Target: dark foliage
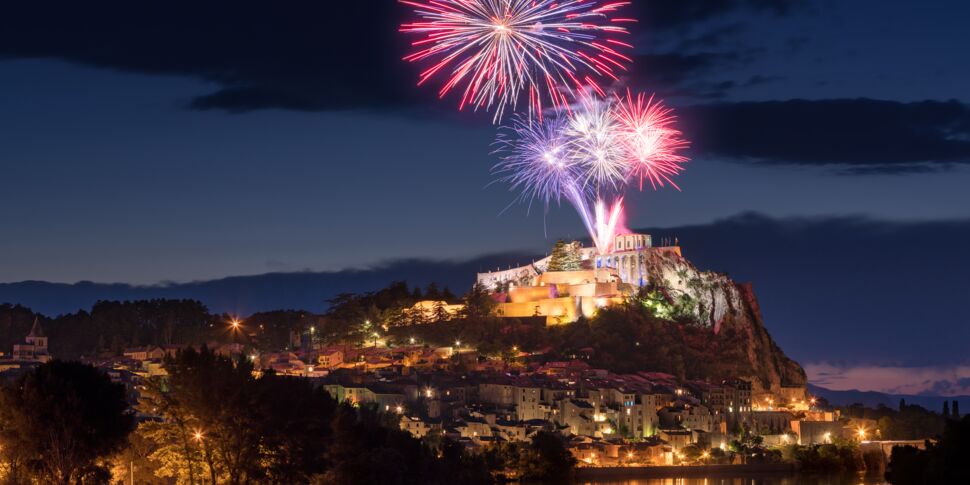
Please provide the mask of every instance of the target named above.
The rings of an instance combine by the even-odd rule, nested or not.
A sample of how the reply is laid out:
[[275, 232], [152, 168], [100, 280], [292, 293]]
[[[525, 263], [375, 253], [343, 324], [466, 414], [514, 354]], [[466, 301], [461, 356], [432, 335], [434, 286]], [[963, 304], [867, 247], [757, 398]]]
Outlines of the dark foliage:
[[914, 447], [898, 447], [893, 449], [886, 478], [892, 485], [953, 485], [970, 483], [970, 417], [948, 421], [942, 436], [937, 443], [927, 441], [925, 450], [920, 450]]
[[946, 420], [941, 414], [930, 411], [918, 405], [908, 405], [902, 400], [898, 411], [885, 406], [870, 408], [857, 404], [841, 408], [842, 414], [847, 417], [869, 419], [878, 421], [878, 428], [881, 438], [886, 439], [903, 440], [922, 439], [928, 436], [938, 436], [943, 432]]
[[566, 483], [571, 480], [577, 461], [566, 448], [562, 436], [540, 430], [533, 438], [531, 444], [520, 453], [519, 462], [519, 470], [521, 478], [525, 481], [539, 481], [547, 483]]
[[303, 484], [320, 482], [358, 484], [443, 484], [458, 481], [469, 484], [492, 483], [483, 459], [466, 454], [460, 446], [447, 442], [434, 449], [397, 427], [397, 416], [384, 415], [370, 408], [339, 405], [320, 388], [314, 388], [307, 380], [280, 376], [270, 373], [255, 377], [250, 366], [215, 354], [204, 347], [199, 351], [187, 348], [165, 364], [170, 376], [166, 384], [159, 382], [153, 403], [165, 418], [157, 445], [164, 453], [156, 454], [182, 475], [192, 474], [203, 475], [207, 481], [232, 484], [245, 483]]
[[97, 461], [123, 448], [133, 427], [133, 417], [129, 414], [123, 386], [112, 383], [107, 375], [93, 367], [83, 364], [56, 360], [40, 366], [16, 381], [0, 389], [0, 451], [11, 468], [14, 482], [22, 471], [47, 483], [101, 483], [108, 473]]

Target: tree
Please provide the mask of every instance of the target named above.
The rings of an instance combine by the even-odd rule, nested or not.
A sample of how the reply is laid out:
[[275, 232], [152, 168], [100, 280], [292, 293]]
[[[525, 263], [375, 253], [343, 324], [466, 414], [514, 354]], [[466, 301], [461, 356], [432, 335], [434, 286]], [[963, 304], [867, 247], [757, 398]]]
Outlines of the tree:
[[204, 464], [210, 482], [224, 481], [234, 485], [258, 479], [261, 471], [259, 465], [261, 436], [259, 424], [266, 418], [259, 413], [257, 388], [251, 365], [245, 360], [237, 363], [226, 357], [216, 355], [204, 346], [199, 351], [189, 348], [179, 351], [175, 358], [167, 360], [165, 367], [169, 375], [168, 383], [169, 391], [161, 394], [160, 409], [171, 429], [170, 434], [176, 438], [190, 469], [200, 454]]
[[482, 319], [491, 316], [497, 306], [497, 304], [485, 286], [476, 282], [464, 296], [462, 300], [463, 305], [462, 317], [468, 319]]
[[326, 471], [327, 462], [323, 459], [331, 436], [330, 419], [336, 408], [336, 402], [321, 388], [315, 388], [305, 379], [293, 377], [282, 377], [269, 372], [257, 381], [257, 396], [258, 408], [254, 410], [262, 419], [258, 427], [261, 435], [266, 479], [269, 483], [287, 484], [310, 483], [317, 476]]
[[541, 431], [534, 435], [530, 445], [520, 453], [519, 470], [521, 478], [526, 481], [533, 480], [551, 483], [565, 483], [571, 480], [577, 460], [566, 448], [561, 436], [545, 431]]
[[429, 283], [425, 290], [425, 299], [432, 300], [438, 300], [442, 299], [442, 295], [438, 287], [437, 283], [432, 281], [433, 282]]
[[582, 269], [582, 262], [577, 243], [567, 243], [562, 240], [558, 240], [555, 244], [553, 248], [549, 263], [547, 267], [547, 271], [574, 271]]
[[959, 420], [949, 420], [943, 433], [938, 442], [927, 441], [925, 451], [910, 446], [893, 448], [888, 469], [885, 476], [892, 485], [966, 484], [970, 482], [970, 461], [966, 460], [970, 453], [970, 416]]
[[88, 479], [103, 480], [109, 472], [97, 462], [121, 449], [133, 427], [134, 419], [128, 409], [123, 386], [112, 382], [106, 374], [89, 365], [55, 360], [42, 365], [0, 390], [0, 446], [15, 461], [22, 464], [34, 475], [46, 483], [70, 484]]
[[331, 466], [323, 478], [324, 483], [390, 484], [408, 485], [413, 484], [440, 485], [458, 483], [469, 485], [492, 483], [483, 458], [465, 453], [461, 445], [446, 441], [438, 450], [434, 450], [396, 426], [398, 415], [383, 415], [365, 406], [355, 408], [345, 403], [338, 407], [331, 422], [333, 437], [327, 452], [327, 459]]
[[444, 306], [443, 302], [439, 300], [434, 303], [432, 315], [432, 320], [435, 322], [443, 322], [447, 321], [451, 319], [451, 315], [447, 311]]

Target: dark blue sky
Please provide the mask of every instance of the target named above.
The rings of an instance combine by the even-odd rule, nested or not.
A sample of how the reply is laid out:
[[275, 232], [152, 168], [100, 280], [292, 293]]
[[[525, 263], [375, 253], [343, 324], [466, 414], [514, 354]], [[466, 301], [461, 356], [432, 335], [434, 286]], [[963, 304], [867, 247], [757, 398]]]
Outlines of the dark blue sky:
[[[0, 283], [26, 280], [154, 283], [295, 270], [337, 270], [407, 257], [460, 259], [510, 251], [543, 252], [556, 237], [584, 235], [570, 207], [527, 213], [522, 205], [504, 210], [514, 196], [492, 181], [490, 148], [495, 132], [488, 116], [453, 113], [454, 99], [439, 102], [414, 85], [414, 69], [398, 61], [408, 40], [394, 29], [406, 12], [390, 0], [287, 5], [248, 1], [219, 6], [177, 2], [153, 8], [130, 2], [66, 3], [60, 8], [23, 2], [0, 7], [0, 236]], [[681, 126], [694, 145], [688, 171], [678, 181], [685, 191], [637, 194], [628, 204], [631, 227], [699, 227], [750, 210], [783, 224], [791, 217], [863, 216], [878, 224], [962, 223], [970, 218], [970, 106], [968, 57], [970, 4], [961, 1], [709, 0], [635, 0], [637, 59], [627, 85], [659, 92], [683, 113]], [[705, 264], [758, 281], [740, 258], [706, 256]], [[933, 324], [967, 338], [964, 313], [955, 305]], [[874, 237], [885, 265], [912, 246]], [[795, 289], [763, 302], [767, 310], [788, 308]], [[932, 364], [965, 363], [965, 356], [954, 350]], [[948, 267], [967, 269], [970, 258], [955, 251]], [[854, 310], [861, 314], [880, 294], [870, 292]], [[893, 311], [881, 309], [866, 324], [893, 318]], [[802, 323], [778, 322], [782, 333]], [[913, 291], [934, 292], [933, 281]], [[849, 359], [836, 352], [819, 359]]]

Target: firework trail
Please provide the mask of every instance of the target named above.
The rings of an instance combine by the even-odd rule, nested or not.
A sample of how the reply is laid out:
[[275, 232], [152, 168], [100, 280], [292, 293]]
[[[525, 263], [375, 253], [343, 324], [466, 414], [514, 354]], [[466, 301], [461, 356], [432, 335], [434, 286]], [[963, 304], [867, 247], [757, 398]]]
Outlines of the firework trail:
[[614, 79], [633, 60], [622, 52], [633, 46], [620, 39], [628, 31], [621, 25], [635, 20], [616, 16], [630, 1], [603, 2], [590, 0], [398, 0], [412, 8], [420, 21], [402, 24], [400, 31], [421, 35], [412, 45], [416, 50], [404, 58], [411, 62], [427, 61], [431, 65], [420, 74], [419, 86], [437, 76], [445, 78], [438, 95], [443, 98], [453, 90], [461, 92], [459, 109], [469, 106], [494, 111], [494, 122], [500, 120], [507, 107], [514, 109], [527, 98], [529, 115], [540, 115], [547, 108], [561, 109], [570, 104], [573, 90], [591, 89], [604, 94], [599, 84], [603, 79]]
[[623, 191], [631, 181], [639, 179], [639, 189], [643, 190], [643, 181], [647, 180], [655, 190], [668, 184], [679, 189], [671, 178], [681, 172], [688, 159], [677, 152], [688, 145], [673, 125], [675, 118], [671, 111], [653, 98], [628, 92], [625, 98], [617, 96], [605, 99], [589, 96], [573, 107], [555, 112], [542, 123], [525, 117], [517, 117], [497, 139], [501, 160], [494, 170], [512, 189], [520, 191], [520, 200], [541, 201], [548, 207], [551, 202], [559, 203], [564, 199], [571, 203], [579, 214], [600, 254], [610, 253], [623, 211]]

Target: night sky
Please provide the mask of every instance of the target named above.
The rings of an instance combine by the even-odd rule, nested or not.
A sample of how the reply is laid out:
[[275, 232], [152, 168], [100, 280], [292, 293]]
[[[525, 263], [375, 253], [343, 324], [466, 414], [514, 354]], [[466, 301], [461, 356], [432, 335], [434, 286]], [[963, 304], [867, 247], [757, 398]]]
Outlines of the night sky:
[[[396, 30], [408, 11], [390, 0], [202, 3], [73, 2], [57, 7], [36, 2], [9, 2], [0, 8], [0, 283], [36, 280], [71, 283], [83, 280], [144, 285], [289, 271], [337, 271], [407, 258], [459, 261], [497, 253], [542, 253], [558, 238], [586, 235], [572, 208], [509, 206], [515, 195], [493, 181], [491, 146], [496, 131], [488, 114], [456, 113], [457, 99], [436, 100], [431, 89], [415, 87], [416, 67], [400, 61], [410, 39]], [[680, 237], [686, 256], [697, 264], [756, 284], [769, 329], [786, 351], [805, 365], [814, 381], [836, 388], [867, 386], [881, 390], [970, 394], [966, 297], [970, 289], [970, 94], [968, 1], [634, 0], [636, 64], [620, 85], [657, 92], [679, 110], [680, 126], [693, 143], [689, 168], [677, 181], [684, 191], [647, 192], [628, 199], [628, 226]]]

